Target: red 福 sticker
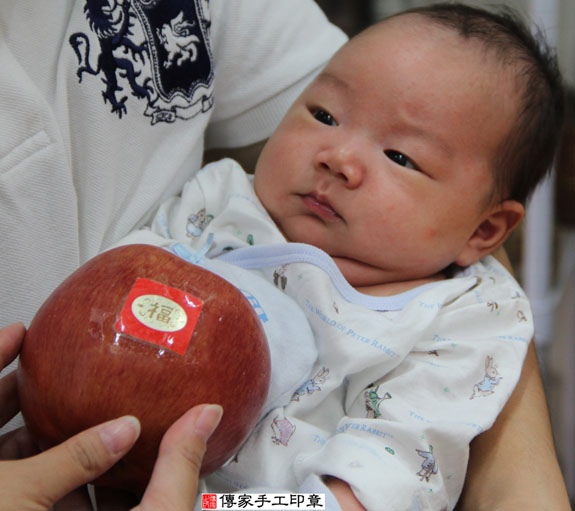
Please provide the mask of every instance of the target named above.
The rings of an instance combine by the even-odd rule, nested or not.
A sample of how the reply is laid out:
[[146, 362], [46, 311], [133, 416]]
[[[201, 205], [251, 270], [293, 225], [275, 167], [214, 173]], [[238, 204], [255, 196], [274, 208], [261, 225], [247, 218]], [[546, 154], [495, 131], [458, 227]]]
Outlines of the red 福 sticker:
[[115, 327], [116, 331], [157, 345], [183, 355], [186, 351], [203, 306], [203, 302], [198, 298], [181, 290], [145, 278], [138, 278], [134, 284], [125, 302]]

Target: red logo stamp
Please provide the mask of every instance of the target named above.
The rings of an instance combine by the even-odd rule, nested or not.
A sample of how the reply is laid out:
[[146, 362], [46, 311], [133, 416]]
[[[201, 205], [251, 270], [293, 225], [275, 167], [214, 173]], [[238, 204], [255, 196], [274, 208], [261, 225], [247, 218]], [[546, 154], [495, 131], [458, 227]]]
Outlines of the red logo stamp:
[[202, 510], [218, 509], [217, 508], [217, 495], [215, 494], [202, 494]]
[[138, 278], [134, 284], [125, 302], [115, 327], [117, 332], [126, 334], [157, 345], [183, 355], [186, 351], [200, 314], [203, 304], [200, 299], [178, 289], [148, 279]]

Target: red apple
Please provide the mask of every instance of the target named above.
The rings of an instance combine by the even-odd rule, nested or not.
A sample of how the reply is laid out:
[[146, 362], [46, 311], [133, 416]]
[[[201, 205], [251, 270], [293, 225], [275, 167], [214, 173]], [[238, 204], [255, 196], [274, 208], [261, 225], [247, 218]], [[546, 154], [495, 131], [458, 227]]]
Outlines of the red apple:
[[141, 437], [125, 458], [99, 480], [99, 484], [141, 490], [148, 481], [163, 434], [172, 423], [194, 404], [219, 403], [225, 408], [222, 422], [210, 440], [202, 467], [202, 476], [215, 470], [232, 456], [254, 427], [266, 398], [270, 374], [270, 358], [264, 331], [251, 305], [237, 288], [211, 272], [191, 264], [163, 249], [145, 245], [131, 245], [110, 250], [88, 261], [61, 284], [49, 297], [34, 317], [23, 344], [18, 371], [18, 385], [22, 411], [28, 428], [45, 445], [56, 444], [89, 427], [125, 414], [137, 415], [142, 424]]

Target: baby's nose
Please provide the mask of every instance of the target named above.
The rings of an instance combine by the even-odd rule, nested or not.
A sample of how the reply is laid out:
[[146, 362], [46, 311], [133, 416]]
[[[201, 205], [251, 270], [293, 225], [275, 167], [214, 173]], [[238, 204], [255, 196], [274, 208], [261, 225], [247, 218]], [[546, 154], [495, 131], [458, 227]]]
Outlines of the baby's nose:
[[348, 188], [356, 188], [361, 184], [364, 178], [366, 169], [359, 149], [352, 144], [343, 144], [325, 150], [319, 153], [316, 164], [316, 169], [328, 171], [339, 178], [343, 179]]

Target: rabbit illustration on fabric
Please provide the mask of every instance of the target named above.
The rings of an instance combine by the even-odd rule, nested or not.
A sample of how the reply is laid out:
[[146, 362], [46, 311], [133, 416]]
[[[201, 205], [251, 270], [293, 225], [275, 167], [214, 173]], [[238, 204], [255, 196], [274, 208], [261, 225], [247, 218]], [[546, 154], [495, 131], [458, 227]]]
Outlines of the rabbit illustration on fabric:
[[285, 290], [287, 283], [287, 277], [285, 274], [288, 265], [284, 264], [274, 270], [274, 275], [273, 273], [274, 281], [274, 285], [279, 288], [280, 286], [282, 290]]
[[215, 216], [206, 213], [206, 209], [202, 208], [195, 214], [193, 214], [188, 217], [186, 229], [187, 233], [187, 236], [194, 238], [199, 237], [202, 233], [206, 227]]
[[492, 356], [487, 356], [485, 362], [485, 375], [482, 381], [474, 385], [473, 393], [470, 399], [480, 396], [484, 397], [494, 393], [494, 387], [497, 386], [502, 378], [499, 374]]
[[426, 480], [426, 482], [429, 482], [431, 476], [438, 473], [438, 468], [433, 452], [433, 448], [434, 447], [430, 446], [428, 451], [417, 449], [416, 448], [417, 454], [425, 459], [421, 464], [421, 468], [417, 475], [420, 476], [420, 481]]

